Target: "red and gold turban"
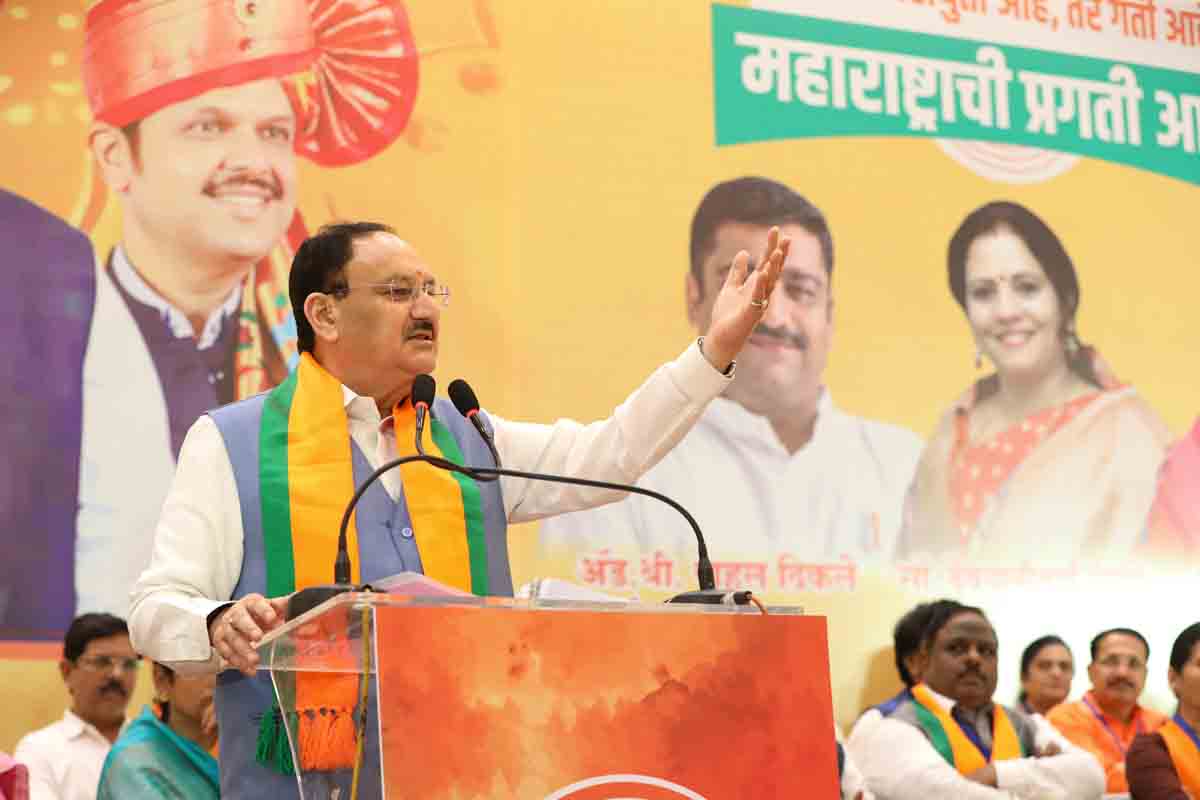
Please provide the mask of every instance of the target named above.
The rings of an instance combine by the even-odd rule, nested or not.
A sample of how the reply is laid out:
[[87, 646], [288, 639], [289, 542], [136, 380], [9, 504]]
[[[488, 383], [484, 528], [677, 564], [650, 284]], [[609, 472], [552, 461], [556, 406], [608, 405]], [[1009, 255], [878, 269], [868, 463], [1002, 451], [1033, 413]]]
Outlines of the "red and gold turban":
[[272, 77], [299, 79], [282, 81], [296, 111], [298, 123], [297, 152], [322, 165], [343, 165], [365, 160], [388, 146], [403, 130], [412, 111], [418, 88], [418, 57], [407, 15], [400, 0], [98, 0], [87, 14], [82, 66], [87, 95], [95, 119], [122, 127], [164, 108], [215, 89]]

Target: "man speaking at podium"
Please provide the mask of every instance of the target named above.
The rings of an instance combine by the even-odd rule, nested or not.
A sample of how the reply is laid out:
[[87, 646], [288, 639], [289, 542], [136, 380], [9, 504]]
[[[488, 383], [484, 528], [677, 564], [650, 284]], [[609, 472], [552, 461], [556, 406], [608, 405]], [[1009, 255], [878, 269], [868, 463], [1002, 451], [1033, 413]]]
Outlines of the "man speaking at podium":
[[[226, 670], [217, 678], [216, 703], [221, 734], [222, 798], [295, 797], [296, 785], [268, 674], [258, 673], [254, 647], [266, 632], [283, 624], [287, 596], [298, 589], [329, 583], [341, 515], [356, 486], [382, 463], [413, 452], [417, 417], [409, 398], [416, 376], [434, 371], [449, 292], [411, 246], [384, 224], [352, 223], [327, 226], [301, 245], [293, 262], [288, 286], [299, 333], [300, 365], [279, 388], [203, 415], [188, 432], [158, 526], [150, 565], [134, 586], [129, 622], [136, 649], [178, 671]], [[485, 419], [504, 467], [626, 483], [634, 481], [679, 441], [732, 377], [735, 357], [761, 319], [791, 242], [773, 231], [756, 270], [748, 272], [749, 254], [739, 253], [715, 302], [708, 334], [651, 376], [606, 420], [588, 425], [562, 420], [550, 426]], [[618, 500], [621, 493], [508, 478], [485, 484], [418, 463], [390, 471], [361, 498], [348, 539], [355, 583], [411, 570], [475, 594], [512, 595], [505, 526]], [[444, 399], [433, 403], [429, 452], [476, 466], [496, 465], [481, 435]], [[301, 724], [316, 724], [352, 710], [320, 697], [308, 705], [298, 696]]]

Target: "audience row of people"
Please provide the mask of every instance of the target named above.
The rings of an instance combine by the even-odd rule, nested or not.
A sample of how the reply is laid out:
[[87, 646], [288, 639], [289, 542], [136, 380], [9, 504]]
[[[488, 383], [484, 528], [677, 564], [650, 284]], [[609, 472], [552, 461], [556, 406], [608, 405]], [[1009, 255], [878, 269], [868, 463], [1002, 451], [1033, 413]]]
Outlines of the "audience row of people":
[[1058, 798], [1082, 800], [1110, 795], [1130, 797], [1134, 800], [1200, 800], [1200, 622], [1187, 627], [1177, 638], [1170, 653], [1169, 683], [1179, 702], [1171, 717], [1139, 704], [1150, 659], [1150, 643], [1133, 628], [1113, 628], [1098, 633], [1090, 643], [1089, 690], [1077, 701], [1066, 700], [1074, 670], [1073, 654], [1061, 638], [1047, 635], [1028, 645], [1021, 657], [1022, 692], [1015, 707], [995, 703], [999, 641], [983, 610], [948, 599], [921, 604], [904, 615], [893, 628], [896, 668], [905, 688], [890, 700], [866, 711], [856, 722], [846, 743], [843, 797], [927, 800], [931, 798]]
[[156, 662], [151, 666], [156, 698], [128, 723], [125, 714], [135, 686], [141, 658], [131, 646], [126, 621], [113, 615], [94, 613], [75, 618], [65, 636], [61, 673], [71, 701], [61, 720], [21, 738], [14, 753], [21, 782], [8, 798], [0, 782], [0, 800], [28, 797], [32, 800], [159, 800], [167, 798], [214, 800], [219, 797], [216, 718], [213, 707], [214, 674], [181, 675]]
[[[1090, 642], [1089, 689], [1078, 701], [1067, 700], [1076, 663], [1068, 645], [1059, 636], [1044, 636], [1026, 647], [1020, 658], [1021, 694], [1012, 708], [996, 702], [999, 642], [984, 610], [946, 599], [920, 604], [900, 618], [893, 631], [896, 670], [905, 687], [895, 697], [862, 713], [838, 751], [845, 800], [904, 800], [1009, 798], [1087, 800], [1105, 795], [1128, 795], [1134, 800], [1200, 800], [1200, 622], [1180, 632], [1170, 652], [1168, 679], [1179, 703], [1171, 716], [1140, 705], [1149, 665], [1151, 645], [1137, 630], [1116, 627], [1098, 633]], [[65, 637], [61, 671], [72, 700], [62, 719], [21, 739], [12, 760], [0, 760], [0, 800], [28, 797], [38, 800], [218, 798], [217, 733], [212, 701], [214, 677], [176, 674], [161, 664], [152, 664], [156, 700], [129, 723], [125, 716], [140, 664], [124, 621], [108, 614], [86, 614], [74, 620]]]

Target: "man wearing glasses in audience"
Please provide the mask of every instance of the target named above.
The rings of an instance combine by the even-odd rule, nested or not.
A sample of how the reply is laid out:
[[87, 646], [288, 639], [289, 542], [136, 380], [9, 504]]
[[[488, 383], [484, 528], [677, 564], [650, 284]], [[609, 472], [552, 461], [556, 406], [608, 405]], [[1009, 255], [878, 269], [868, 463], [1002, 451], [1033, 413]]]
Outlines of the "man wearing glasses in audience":
[[61, 720], [25, 736], [18, 743], [13, 758], [29, 767], [30, 797], [66, 800], [94, 800], [105, 758], [125, 722], [126, 709], [135, 685], [140, 658], [131, 646], [126, 621], [113, 615], [90, 613], [76, 618], [67, 630], [60, 669], [72, 702]]
[[1126, 628], [1114, 628], [1100, 633], [1091, 642], [1091, 662], [1088, 668], [1092, 688], [1078, 701], [1061, 704], [1046, 714], [1047, 718], [1067, 739], [1096, 756], [1104, 767], [1107, 793], [1127, 793], [1129, 789], [1125, 771], [1125, 756], [1135, 736], [1156, 731], [1168, 720], [1165, 716], [1137, 703], [1146, 682], [1149, 648], [1147, 640], [1137, 631]]

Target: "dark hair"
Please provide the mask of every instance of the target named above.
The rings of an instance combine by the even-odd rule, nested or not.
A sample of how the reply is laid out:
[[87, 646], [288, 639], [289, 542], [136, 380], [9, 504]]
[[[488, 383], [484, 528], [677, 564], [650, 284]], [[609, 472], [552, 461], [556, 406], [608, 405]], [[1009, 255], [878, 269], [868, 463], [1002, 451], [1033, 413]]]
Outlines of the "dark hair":
[[136, 169], [140, 169], [140, 124], [141, 120], [139, 119], [128, 124], [120, 129], [127, 141], [129, 146], [132, 163]]
[[896, 623], [893, 629], [893, 644], [895, 663], [899, 676], [905, 685], [911, 687], [916, 683], [904, 661], [919, 651], [925, 631], [936, 609], [945, 606], [957, 606], [956, 601], [945, 599], [920, 603], [902, 616]]
[[1123, 628], [1119, 627], [1103, 631], [1095, 636], [1090, 643], [1090, 652], [1092, 661], [1096, 660], [1102, 640], [1106, 637], [1112, 634], [1121, 634], [1137, 638], [1143, 645], [1146, 651], [1146, 656], [1148, 661], [1150, 651], [1150, 647], [1147, 640], [1138, 632], [1130, 628]]
[[64, 658], [69, 661], [75, 661], [82, 655], [91, 641], [121, 634], [128, 634], [128, 626], [125, 620], [107, 613], [86, 613], [75, 618], [70, 625], [64, 637]]
[[[1070, 648], [1061, 637], [1051, 634], [1036, 639], [1027, 646], [1022, 653], [1020, 661], [1020, 678], [1023, 680], [1028, 677], [1028, 673], [1034, 661], [1043, 649], [1052, 645], [1061, 645], [1071, 654]], [[1021, 689], [1018, 696], [1018, 702], [1024, 702], [1028, 696], [1025, 690]]]
[[704, 279], [703, 263], [715, 246], [715, 234], [720, 225], [729, 222], [766, 226], [790, 224], [800, 226], [817, 238], [821, 248], [826, 272], [831, 281], [834, 263], [833, 243], [829, 228], [823, 213], [807, 199], [780, 183], [761, 177], [747, 176], [716, 184], [704, 196], [693, 217], [690, 236], [690, 271], [702, 288]]
[[346, 287], [343, 270], [353, 256], [354, 240], [376, 233], [396, 233], [391, 227], [384, 224], [371, 222], [346, 222], [325, 225], [301, 244], [294, 256], [289, 276], [289, 293], [298, 333], [298, 348], [300, 352], [311, 351], [315, 348], [315, 333], [304, 313], [304, 303], [311, 293], [332, 292]]
[[1189, 626], [1182, 631], [1174, 642], [1170, 657], [1170, 666], [1177, 673], [1181, 673], [1191, 656], [1196, 643], [1200, 641], [1200, 621]]
[[[994, 201], [971, 211], [959, 226], [949, 243], [947, 260], [949, 283], [952, 294], [962, 308], [966, 310], [966, 262], [970, 247], [979, 237], [1002, 230], [1008, 230], [1021, 239], [1037, 260], [1054, 289], [1063, 312], [1064, 327], [1072, 326], [1080, 303], [1080, 288], [1074, 264], [1062, 243], [1049, 226], [1032, 211], [1019, 204], [1008, 201]], [[1091, 348], [1081, 345], [1075, 353], [1068, 352], [1068, 366], [1085, 380], [1098, 387], [1101, 383], [1093, 367]], [[993, 393], [999, 387], [994, 375], [980, 382], [979, 400]]]
[[947, 600], [939, 603], [932, 609], [920, 641], [922, 648], [932, 645], [937, 635], [953, 618], [966, 613], [976, 614], [987, 620], [986, 614], [979, 607], [969, 606], [955, 601]]

